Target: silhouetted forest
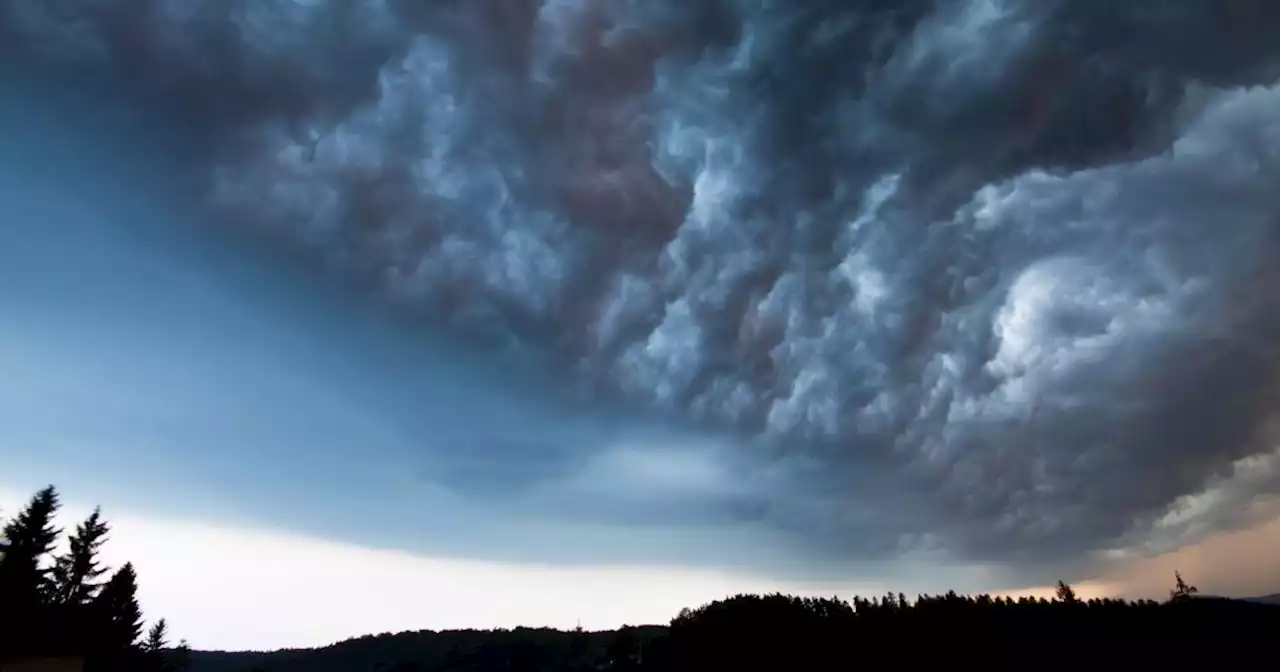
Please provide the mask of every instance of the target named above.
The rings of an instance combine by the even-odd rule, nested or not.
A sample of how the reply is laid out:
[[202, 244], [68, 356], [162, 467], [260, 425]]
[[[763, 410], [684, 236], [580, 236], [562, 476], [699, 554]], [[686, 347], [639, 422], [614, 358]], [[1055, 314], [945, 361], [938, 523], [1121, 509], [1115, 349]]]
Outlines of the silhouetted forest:
[[131, 562], [111, 571], [99, 561], [99, 553], [111, 530], [98, 509], [73, 529], [64, 548], [55, 553], [62, 530], [56, 527], [55, 517], [60, 505], [57, 491], [51, 485], [35, 494], [23, 510], [4, 525], [0, 544], [0, 671], [12, 660], [71, 657], [83, 659], [85, 672], [179, 672], [189, 668], [189, 653], [184, 643], [170, 650], [165, 620], [160, 618], [143, 634], [143, 617], [136, 597], [137, 577]]
[[[110, 529], [97, 511], [74, 529], [64, 550], [54, 553], [61, 532], [53, 525], [58, 499], [52, 486], [36, 494], [24, 510], [4, 526], [0, 560], [0, 661], [33, 656], [84, 656], [89, 671], [135, 672], [523, 672], [779, 670], [852, 670], [864, 665], [981, 664], [987, 667], [1081, 664], [1113, 666], [1119, 656], [1137, 656], [1143, 666], [1186, 663], [1192, 654], [1212, 654], [1218, 667], [1229, 653], [1261, 651], [1266, 661], [1275, 658], [1270, 650], [1280, 639], [1280, 606], [1201, 596], [1177, 574], [1168, 600], [1079, 599], [1070, 585], [1060, 582], [1054, 599], [979, 596], [890, 594], [869, 599], [804, 598], [781, 595], [741, 595], [680, 612], [667, 626], [624, 627], [608, 633], [543, 629], [426, 631], [364, 636], [321, 648], [260, 653], [188, 652], [185, 646], [168, 649], [163, 618], [144, 637], [133, 568], [127, 563], [109, 574], [96, 557]], [[1236, 649], [1212, 646], [1219, 643], [1244, 644]]]
[[[1135, 656], [1142, 668], [1168, 663], [1186, 668], [1194, 656], [1212, 656], [1211, 670], [1235, 655], [1272, 657], [1270, 650], [1280, 639], [1280, 607], [1236, 600], [1197, 597], [1197, 590], [1177, 575], [1168, 601], [1078, 598], [1070, 586], [1061, 582], [1054, 599], [948, 595], [907, 597], [900, 593], [871, 599], [805, 598], [777, 595], [741, 595], [680, 612], [668, 626], [625, 627], [611, 633], [518, 628], [514, 630], [414, 632], [361, 637], [322, 648], [261, 653], [194, 652], [193, 672], [481, 672], [518, 671], [522, 672], [783, 670], [788, 671], [853, 670], [865, 665], [979, 664], [985, 667], [1101, 665], [1104, 669], [1121, 665], [1117, 656]], [[1245, 645], [1233, 651], [1217, 644]]]

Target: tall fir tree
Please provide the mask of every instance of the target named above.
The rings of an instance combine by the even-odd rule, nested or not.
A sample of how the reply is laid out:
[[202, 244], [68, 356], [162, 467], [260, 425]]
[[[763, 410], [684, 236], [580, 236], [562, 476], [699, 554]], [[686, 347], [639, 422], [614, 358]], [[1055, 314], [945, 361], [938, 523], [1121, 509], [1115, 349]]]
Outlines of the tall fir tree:
[[126, 563], [114, 573], [91, 604], [95, 631], [86, 648], [91, 656], [110, 661], [125, 659], [136, 650], [136, 643], [142, 631], [142, 615], [136, 596], [136, 573], [131, 563]]
[[97, 509], [75, 529], [65, 552], [50, 558], [61, 532], [53, 523], [60, 501], [52, 485], [38, 492], [21, 512], [0, 528], [0, 629], [0, 663], [17, 658], [56, 656], [83, 656], [86, 672], [152, 672], [184, 670], [188, 653], [185, 642], [175, 650], [164, 649], [168, 629], [163, 620], [155, 624], [147, 642], [138, 642], [142, 629], [142, 615], [137, 599], [137, 578], [133, 566], [127, 562], [104, 583], [98, 580], [108, 572], [97, 560], [110, 528]]
[[52, 634], [56, 637], [56, 649], [61, 653], [72, 653], [84, 650], [89, 644], [94, 624], [91, 603], [103, 587], [99, 580], [108, 570], [99, 563], [98, 553], [110, 530], [99, 509], [95, 509], [89, 517], [77, 527], [74, 534], [70, 537], [67, 550], [56, 557], [50, 575], [50, 587], [46, 599], [47, 605], [58, 625]]
[[99, 509], [95, 508], [92, 514], [76, 528], [75, 534], [70, 537], [68, 551], [57, 557], [51, 572], [52, 585], [51, 602], [58, 605], [69, 606], [86, 604], [96, 597], [102, 586], [98, 579], [108, 571], [98, 563], [98, 551], [107, 538], [109, 526], [102, 518]]
[[18, 516], [4, 524], [3, 535], [8, 545], [4, 554], [0, 559], [0, 594], [6, 601], [23, 600], [37, 600], [48, 585], [47, 570], [41, 566], [41, 559], [51, 552], [61, 531], [54, 526], [54, 517], [59, 507], [58, 494], [52, 485], [36, 493]]
[[0, 562], [0, 629], [6, 634], [0, 647], [0, 656], [42, 652], [50, 647], [49, 634], [50, 614], [44, 599], [49, 591], [48, 569], [43, 566], [43, 560], [52, 550], [60, 532], [54, 525], [54, 517], [59, 507], [58, 494], [53, 486], [48, 486], [36, 494], [19, 514], [4, 525], [3, 533], [8, 545]]

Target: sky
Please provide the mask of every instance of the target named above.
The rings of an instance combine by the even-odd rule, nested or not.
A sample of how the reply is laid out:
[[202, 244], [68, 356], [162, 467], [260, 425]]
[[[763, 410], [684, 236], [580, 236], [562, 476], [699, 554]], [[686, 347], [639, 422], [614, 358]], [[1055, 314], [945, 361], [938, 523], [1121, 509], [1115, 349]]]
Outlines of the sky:
[[[1205, 592], [1244, 595], [1280, 591], [1275, 571], [1253, 561], [1277, 536], [1280, 453], [1275, 414], [1280, 368], [1280, 190], [1280, 7], [1242, 0], [1122, 5], [1081, 0], [854, 2], [527, 0], [452, 2], [265, 0], [223, 3], [11, 0], [0, 12], [0, 492], [6, 513], [44, 483], [56, 483], [76, 511], [100, 503], [117, 526], [114, 547], [139, 565], [145, 610], [170, 616], [175, 633], [210, 649], [318, 644], [378, 629], [664, 621], [681, 608], [742, 590], [844, 593], [1038, 590], [1062, 577], [1104, 594], [1161, 596], [1176, 564]], [[250, 595], [262, 598], [253, 618], [227, 619]]]

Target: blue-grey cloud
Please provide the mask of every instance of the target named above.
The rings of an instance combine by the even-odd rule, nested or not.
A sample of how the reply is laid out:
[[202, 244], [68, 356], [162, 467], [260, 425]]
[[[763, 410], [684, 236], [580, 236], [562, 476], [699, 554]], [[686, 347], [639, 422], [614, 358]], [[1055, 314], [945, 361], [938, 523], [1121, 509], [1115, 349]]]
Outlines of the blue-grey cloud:
[[427, 323], [407, 324], [320, 276], [288, 265], [286, 256], [255, 250], [208, 227], [179, 192], [186, 175], [166, 138], [125, 115], [86, 126], [82, 109], [102, 110], [96, 97], [16, 80], [0, 97], [0, 126], [12, 140], [0, 161], [0, 436], [5, 487], [32, 487], [49, 480], [114, 509], [134, 509], [289, 530], [446, 556], [559, 563], [649, 561], [723, 564], [762, 535], [724, 529], [740, 522], [733, 513], [760, 501], [762, 493], [732, 479], [726, 442], [564, 396], [528, 365], [444, 338]]
[[[79, 76], [103, 77], [144, 105], [184, 122], [201, 142], [192, 151], [211, 211], [230, 226], [281, 241], [439, 325], [547, 366], [571, 398], [606, 398], [699, 431], [725, 431], [727, 449], [671, 441], [651, 454], [557, 438], [494, 436], [467, 448], [433, 477], [471, 494], [550, 505], [569, 492], [595, 503], [585, 515], [626, 521], [643, 514], [673, 523], [707, 509], [787, 535], [821, 557], [881, 557], [925, 549], [985, 559], [1070, 557], [1147, 540], [1168, 511], [1275, 448], [1266, 426], [1276, 379], [1280, 102], [1280, 10], [1264, 2], [1200, 0], [1164, 4], [1013, 0], [770, 3], [535, 0], [448, 2], [250, 0], [224, 3], [11, 0], [0, 9], [7, 54]], [[628, 473], [653, 488], [611, 486], [607, 474]], [[1237, 505], [1213, 514], [1229, 525], [1244, 508]], [[1275, 479], [1248, 478], [1251, 490], [1274, 489]]]

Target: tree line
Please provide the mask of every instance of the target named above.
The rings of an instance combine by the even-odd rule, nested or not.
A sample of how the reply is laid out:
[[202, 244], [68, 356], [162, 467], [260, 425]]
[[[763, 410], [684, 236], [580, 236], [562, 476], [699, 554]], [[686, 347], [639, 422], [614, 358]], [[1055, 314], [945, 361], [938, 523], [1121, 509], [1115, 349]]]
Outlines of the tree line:
[[[1212, 653], [1212, 667], [1222, 667], [1231, 652], [1265, 651], [1280, 638], [1280, 606], [1203, 597], [1177, 573], [1167, 600], [1081, 599], [1070, 585], [1060, 581], [1053, 597], [942, 594], [908, 597], [901, 593], [849, 600], [781, 595], [739, 595], [682, 611], [665, 626], [626, 627], [609, 632], [520, 628], [512, 630], [384, 633], [356, 638], [321, 648], [260, 653], [190, 652], [184, 644], [170, 649], [163, 618], [155, 621], [144, 636], [135, 569], [128, 562], [112, 571], [98, 559], [110, 529], [98, 510], [78, 524], [59, 547], [62, 532], [54, 524], [59, 505], [57, 492], [51, 486], [37, 493], [20, 513], [3, 525], [0, 541], [0, 671], [10, 659], [80, 656], [87, 672], [699, 672], [724, 669], [847, 670], [870, 664], [916, 667], [927, 664], [977, 663], [989, 667], [1079, 664], [1111, 666], [1116, 656], [1138, 656], [1144, 665], [1187, 665], [1189, 655]], [[1241, 646], [1192, 645], [1224, 642]]]
[[1199, 597], [1197, 589], [1176, 573], [1168, 600], [1081, 599], [1067, 583], [1060, 581], [1053, 597], [942, 594], [908, 597], [901, 593], [849, 600], [772, 595], [740, 595], [682, 611], [666, 626], [625, 627], [613, 632], [562, 631], [547, 629], [424, 631], [364, 636], [321, 648], [263, 653], [196, 652], [192, 672], [708, 672], [716, 670], [852, 670], [869, 665], [907, 667], [981, 665], [983, 669], [1011, 667], [1189, 667], [1225, 668], [1234, 655], [1267, 657], [1280, 635], [1280, 607], [1235, 600]]
[[55, 518], [60, 506], [58, 491], [51, 485], [37, 492], [17, 515], [4, 523], [0, 537], [0, 670], [6, 661], [68, 657], [82, 658], [85, 672], [179, 672], [188, 669], [189, 652], [185, 642], [169, 648], [165, 619], [156, 620], [144, 634], [142, 612], [136, 596], [138, 578], [132, 564], [127, 562], [112, 571], [98, 557], [111, 529], [98, 508], [74, 528], [59, 551], [63, 530], [57, 527]]

